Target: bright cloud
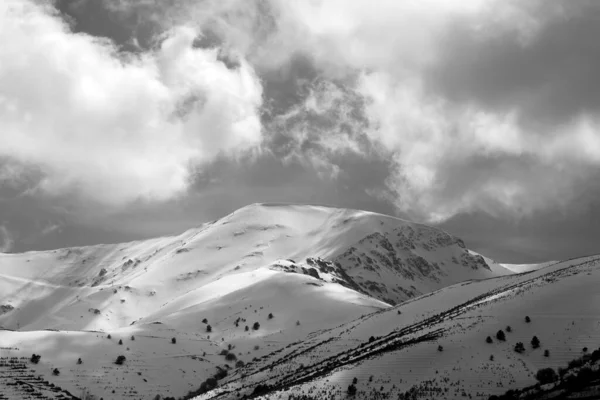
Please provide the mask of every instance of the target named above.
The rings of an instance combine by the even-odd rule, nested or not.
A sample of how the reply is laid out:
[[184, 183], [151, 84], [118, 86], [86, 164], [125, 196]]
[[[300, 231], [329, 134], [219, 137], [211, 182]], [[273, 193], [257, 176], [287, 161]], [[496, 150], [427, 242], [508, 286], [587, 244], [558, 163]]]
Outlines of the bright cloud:
[[44, 174], [39, 189], [51, 194], [75, 193], [105, 204], [119, 205], [141, 198], [164, 200], [186, 191], [189, 181], [190, 165], [209, 162], [220, 153], [232, 154], [258, 145], [262, 138], [259, 111], [262, 101], [262, 88], [251, 66], [240, 56], [239, 67], [233, 70], [218, 60], [217, 51], [194, 48], [192, 44], [197, 34], [195, 28], [183, 26], [166, 32], [158, 48], [137, 57], [120, 56], [110, 42], [81, 34], [73, 34], [52, 10], [24, 0], [7, 0], [0, 5], [0, 154], [20, 164], [38, 166]]
[[438, 98], [426, 95], [418, 84], [409, 82], [396, 83], [384, 74], [365, 74], [358, 90], [372, 100], [367, 107], [367, 115], [378, 124], [367, 131], [371, 140], [381, 144], [387, 155], [393, 159], [395, 167], [388, 178], [388, 187], [394, 195], [393, 200], [401, 210], [435, 221], [441, 221], [461, 212], [479, 210], [494, 214], [502, 212], [521, 215], [549, 207], [563, 207], [577, 196], [575, 187], [591, 175], [600, 163], [600, 150], [597, 133], [598, 123], [579, 120], [555, 130], [550, 136], [524, 130], [516, 121], [517, 110], [507, 113], [490, 113], [474, 106], [460, 107]]
[[7, 252], [8, 252], [12, 249], [14, 244], [14, 240], [12, 235], [5, 225], [0, 225], [0, 253]]

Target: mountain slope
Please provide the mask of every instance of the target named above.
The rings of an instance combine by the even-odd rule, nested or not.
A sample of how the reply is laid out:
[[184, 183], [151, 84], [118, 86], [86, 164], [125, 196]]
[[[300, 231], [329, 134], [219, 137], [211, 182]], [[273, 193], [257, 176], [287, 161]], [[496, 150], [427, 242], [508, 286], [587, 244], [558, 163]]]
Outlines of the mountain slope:
[[[182, 296], [202, 292], [196, 301], [207, 302], [207, 293], [215, 297], [223, 296], [238, 286], [219, 286], [216, 282], [223, 278], [267, 267], [277, 260], [290, 259], [307, 267], [308, 258], [322, 258], [335, 264], [347, 286], [377, 299], [393, 303], [467, 279], [477, 279], [494, 276], [481, 257], [469, 254], [462, 242], [441, 231], [388, 216], [360, 211], [307, 206], [255, 204], [239, 210], [219, 220], [176, 236], [122, 244], [95, 246], [51, 251], [0, 255], [0, 304], [15, 307], [11, 312], [0, 315], [0, 326], [12, 329], [111, 329], [126, 326], [137, 320], [149, 321], [165, 313], [159, 310]], [[79, 316], [75, 321], [71, 319], [72, 314]], [[210, 285], [203, 291], [198, 290], [206, 285]]]
[[489, 278], [496, 275], [489, 267], [481, 256], [471, 254], [461, 240], [435, 228], [416, 224], [405, 224], [384, 232], [376, 232], [362, 239], [342, 254], [334, 258], [335, 262], [340, 264], [365, 293], [394, 305], [408, 299], [464, 280]]
[[[488, 267], [481, 257], [470, 254], [461, 241], [439, 230], [377, 213], [323, 207], [276, 204], [255, 204], [180, 235], [122, 244], [104, 245], [19, 254], [0, 254], [0, 326], [11, 331], [1, 331], [0, 344], [12, 356], [30, 356], [33, 352], [43, 355], [39, 364], [31, 366], [38, 374], [77, 395], [85, 389], [104, 398], [148, 398], [158, 394], [182, 395], [221, 369], [234, 370], [237, 364], [265, 360], [270, 355], [372, 312], [389, 309], [390, 305], [466, 279], [480, 279], [501, 275]], [[219, 353], [233, 349], [236, 355], [228, 361]], [[126, 365], [117, 366], [113, 363], [120, 354], [126, 357]], [[47, 375], [54, 367], [61, 371], [59, 376]], [[74, 363], [80, 357], [84, 364]]]
[[[540, 368], [562, 366], [582, 353], [582, 348], [596, 349], [600, 344], [600, 303], [597, 288], [600, 281], [600, 255], [553, 264], [532, 272], [458, 284], [404, 303], [396, 308], [381, 310], [320, 334], [240, 370], [219, 388], [198, 398], [203, 399], [231, 399], [243, 394], [263, 393], [262, 398], [277, 399], [303, 395], [309, 398], [344, 398], [348, 387], [356, 377], [357, 399], [393, 398], [486, 398], [490, 395], [503, 393], [507, 389], [535, 384], [535, 374]], [[541, 342], [540, 348], [534, 348], [530, 343], [535, 335]], [[501, 329], [505, 332], [506, 340], [497, 340], [496, 333]], [[524, 343], [524, 350], [516, 353], [515, 346], [519, 342]], [[487, 335], [491, 337], [491, 343], [486, 342]]]

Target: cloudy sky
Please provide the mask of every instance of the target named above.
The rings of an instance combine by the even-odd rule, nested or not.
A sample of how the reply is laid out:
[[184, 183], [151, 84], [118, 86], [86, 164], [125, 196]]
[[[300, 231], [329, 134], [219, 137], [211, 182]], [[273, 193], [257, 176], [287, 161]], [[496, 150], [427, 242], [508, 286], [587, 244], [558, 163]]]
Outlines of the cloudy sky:
[[0, 2], [0, 251], [21, 251], [130, 240], [174, 233], [222, 216], [249, 203], [274, 201], [323, 204], [382, 212], [436, 225], [464, 238], [471, 248], [502, 261], [523, 262], [571, 257], [599, 252], [600, 218], [600, 78], [600, 5], [597, 1], [509, 0], [57, 0], [4, 0]]

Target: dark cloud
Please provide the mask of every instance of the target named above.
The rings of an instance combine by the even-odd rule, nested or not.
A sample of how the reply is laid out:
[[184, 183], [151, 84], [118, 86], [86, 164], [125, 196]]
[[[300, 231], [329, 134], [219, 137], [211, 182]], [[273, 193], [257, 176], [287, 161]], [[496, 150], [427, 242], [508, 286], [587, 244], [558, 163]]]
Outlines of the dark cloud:
[[507, 30], [491, 35], [485, 35], [479, 30], [473, 29], [472, 21], [459, 20], [449, 28], [439, 46], [440, 52], [438, 62], [428, 72], [426, 80], [432, 92], [442, 95], [454, 103], [473, 103], [493, 111], [506, 111], [517, 110], [522, 123], [528, 126], [541, 128], [566, 122], [583, 114], [596, 114], [600, 106], [600, 82], [597, 78], [597, 72], [600, 68], [600, 43], [597, 39], [600, 34], [600, 3], [592, 1], [561, 2], [561, 10], [546, 19], [544, 11], [557, 2], [535, 2], [527, 1], [523, 4], [536, 5], [528, 10], [531, 18], [539, 19], [540, 26], [530, 39], [517, 30]]
[[518, 263], [539, 262], [579, 257], [598, 253], [598, 237], [600, 233], [600, 226], [596, 223], [600, 218], [600, 202], [593, 202], [585, 207], [578, 210], [570, 210], [562, 212], [550, 211], [539, 212], [524, 218], [513, 218], [506, 216], [502, 218], [496, 218], [484, 213], [472, 213], [458, 215], [438, 226], [463, 238], [468, 246], [472, 249], [499, 261], [509, 263]]
[[275, 116], [284, 114], [294, 107], [304, 102], [310, 93], [310, 89], [314, 82], [319, 77], [320, 72], [308, 56], [298, 53], [285, 63], [281, 68], [261, 71], [260, 74], [263, 84], [264, 97], [268, 99], [266, 105], [265, 122], [269, 122]]
[[344, 170], [336, 179], [320, 177], [308, 166], [294, 160], [285, 162], [275, 155], [266, 155], [255, 161], [236, 165], [224, 160], [215, 163], [198, 174], [193, 190], [192, 200], [188, 200], [190, 215], [201, 209], [212, 218], [217, 218], [245, 205], [257, 202], [278, 202], [305, 203], [362, 209], [390, 214], [394, 213], [394, 207], [384, 200], [378, 199], [369, 194], [369, 190], [377, 191], [383, 189], [388, 167], [385, 162], [375, 158], [369, 159], [350, 154], [338, 156], [334, 161]]
[[107, 1], [101, 0], [55, 0], [55, 7], [65, 20], [70, 23], [72, 31], [76, 33], [85, 33], [93, 36], [106, 38], [111, 40], [123, 51], [137, 52], [151, 48], [154, 36], [159, 32], [158, 23], [150, 19], [141, 19], [139, 13], [118, 13], [107, 6]]

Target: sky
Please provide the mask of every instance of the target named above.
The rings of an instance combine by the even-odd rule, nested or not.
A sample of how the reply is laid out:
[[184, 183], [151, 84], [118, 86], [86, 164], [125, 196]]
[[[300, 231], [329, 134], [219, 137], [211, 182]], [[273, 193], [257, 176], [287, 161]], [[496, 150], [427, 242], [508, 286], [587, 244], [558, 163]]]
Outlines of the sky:
[[600, 112], [600, 41], [600, 4], [594, 1], [516, 0], [291, 0], [5, 0], [0, 3], [0, 252], [15, 252], [134, 240], [182, 232], [254, 202], [310, 203], [380, 212], [438, 226], [464, 239], [471, 248], [499, 261], [519, 263], [561, 259], [599, 253], [600, 215]]

